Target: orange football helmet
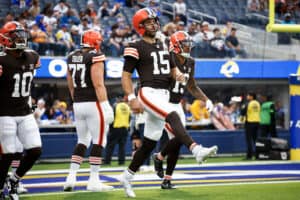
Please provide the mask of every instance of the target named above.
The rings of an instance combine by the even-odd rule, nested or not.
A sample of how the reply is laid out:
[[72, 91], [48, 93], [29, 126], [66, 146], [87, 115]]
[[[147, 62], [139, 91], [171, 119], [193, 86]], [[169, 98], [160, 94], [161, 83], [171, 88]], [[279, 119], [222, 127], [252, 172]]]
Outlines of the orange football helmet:
[[25, 49], [27, 46], [27, 33], [24, 28], [19, 22], [15, 21], [10, 21], [12, 22], [7, 22], [2, 28], [0, 31], [0, 44], [4, 46], [7, 49], [12, 50], [21, 49]]
[[81, 36], [81, 41], [80, 46], [83, 48], [93, 48], [97, 50], [98, 51], [100, 49], [101, 43], [103, 40], [103, 38], [99, 31], [91, 30], [87, 30], [86, 32], [85, 30]]
[[169, 48], [171, 52], [172, 50], [175, 54], [179, 54], [185, 57], [190, 57], [190, 54], [193, 42], [192, 39], [187, 32], [183, 31], [178, 31], [174, 33], [173, 33], [170, 38], [170, 46]]
[[157, 30], [152, 30], [155, 32], [157, 32], [159, 28], [159, 21], [156, 13], [153, 9], [149, 8], [144, 8], [137, 11], [132, 18], [132, 23], [137, 33], [138, 33], [142, 36], [145, 34], [146, 30], [146, 29], [143, 23], [148, 19], [155, 19], [156, 24], [157, 26]]

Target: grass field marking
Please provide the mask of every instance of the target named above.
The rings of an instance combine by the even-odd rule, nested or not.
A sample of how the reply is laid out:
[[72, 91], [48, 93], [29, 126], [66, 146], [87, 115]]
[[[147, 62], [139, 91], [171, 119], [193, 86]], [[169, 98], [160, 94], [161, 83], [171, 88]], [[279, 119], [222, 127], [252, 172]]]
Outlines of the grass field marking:
[[[232, 183], [222, 183], [203, 185], [194, 184], [186, 185], [181, 185], [178, 189], [182, 188], [195, 187], [210, 187], [227, 186], [246, 185], [251, 185], [270, 184], [277, 184], [296, 183], [300, 183], [300, 181], [298, 180], [289, 180], [287, 181], [274, 181], [256, 182], [252, 182]], [[93, 192], [82, 190], [77, 190], [79, 191], [66, 192], [60, 191], [62, 192], [57, 192], [39, 193], [25, 194], [21, 194], [20, 197], [25, 196], [23, 197], [27, 196], [29, 197], [32, 196], [40, 196], [59, 195], [71, 195], [79, 193], [91, 193]], [[152, 190], [154, 189], [159, 190], [161, 189], [157, 186], [152, 186], [150, 187], [142, 187], [134, 188], [134, 190]], [[104, 191], [107, 192], [121, 191], [125, 190], [122, 188], [115, 188], [114, 190], [110, 191]]]

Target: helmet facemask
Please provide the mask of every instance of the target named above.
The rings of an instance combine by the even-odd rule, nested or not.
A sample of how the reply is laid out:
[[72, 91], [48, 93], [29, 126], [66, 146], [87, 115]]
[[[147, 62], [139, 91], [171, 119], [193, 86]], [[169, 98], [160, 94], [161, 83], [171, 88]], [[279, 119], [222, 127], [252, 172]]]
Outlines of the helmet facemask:
[[17, 30], [9, 32], [8, 37], [7, 37], [9, 41], [11, 44], [11, 46], [6, 47], [6, 49], [11, 50], [24, 50], [27, 46], [27, 40], [28, 34], [22, 29], [17, 29]]
[[189, 58], [190, 57], [190, 53], [193, 45], [193, 41], [189, 38], [185, 39], [187, 40], [178, 41], [180, 50], [180, 55], [186, 58]]

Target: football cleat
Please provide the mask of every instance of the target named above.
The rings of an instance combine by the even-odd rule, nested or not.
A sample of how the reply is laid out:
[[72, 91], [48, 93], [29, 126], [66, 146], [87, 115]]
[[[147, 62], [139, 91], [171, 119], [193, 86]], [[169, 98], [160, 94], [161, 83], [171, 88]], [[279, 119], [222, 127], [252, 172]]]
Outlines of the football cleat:
[[70, 173], [67, 178], [65, 183], [64, 186], [63, 190], [67, 192], [72, 191], [73, 191], [75, 186], [76, 180], [76, 176], [77, 175], [73, 174]]
[[107, 185], [101, 182], [100, 181], [98, 177], [94, 178], [96, 177], [91, 178], [90, 176], [87, 186], [87, 190], [95, 192], [108, 191], [113, 189], [113, 186]]
[[125, 170], [124, 172], [119, 179], [119, 180], [123, 186], [125, 191], [126, 196], [131, 198], [135, 198], [136, 196], [132, 188], [132, 186], [130, 182], [133, 178], [133, 176], [129, 176], [126, 172]]
[[9, 178], [8, 182], [9, 180], [8, 188], [9, 198], [12, 200], [19, 200], [19, 196], [18, 195], [17, 190], [19, 183], [19, 181], [15, 181], [10, 178]]
[[216, 145], [209, 148], [203, 147], [200, 145], [198, 145], [193, 148], [192, 152], [195, 157], [197, 162], [201, 164], [202, 163], [209, 157], [216, 154], [217, 153], [218, 147]]
[[154, 164], [154, 168], [158, 177], [161, 178], [165, 177], [164, 176], [163, 161], [158, 159], [157, 156], [156, 152], [155, 155], [154, 153], [152, 157]]
[[28, 191], [20, 181], [17, 188], [17, 193], [20, 194], [24, 194], [28, 193]]
[[164, 179], [161, 185], [161, 189], [176, 189], [176, 186], [172, 184], [170, 180]]

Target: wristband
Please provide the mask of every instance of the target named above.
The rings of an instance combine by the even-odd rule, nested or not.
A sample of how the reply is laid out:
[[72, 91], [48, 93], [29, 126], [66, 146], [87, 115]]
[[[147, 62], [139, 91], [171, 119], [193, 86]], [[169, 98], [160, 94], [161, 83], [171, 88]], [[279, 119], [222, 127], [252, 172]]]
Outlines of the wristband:
[[134, 93], [132, 93], [128, 95], [128, 100], [129, 102], [137, 97], [136, 96]]

